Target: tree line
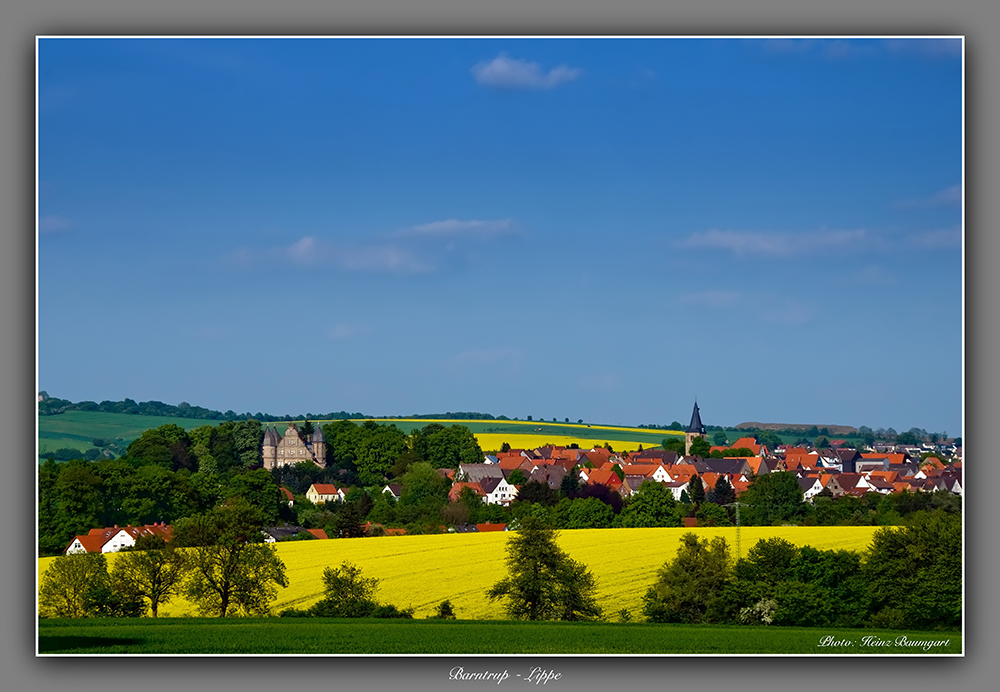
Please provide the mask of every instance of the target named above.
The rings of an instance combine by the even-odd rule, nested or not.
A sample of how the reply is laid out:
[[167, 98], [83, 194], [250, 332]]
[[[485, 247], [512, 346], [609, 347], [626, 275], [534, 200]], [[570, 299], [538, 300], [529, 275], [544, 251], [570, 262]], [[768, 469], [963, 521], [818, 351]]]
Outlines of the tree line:
[[[734, 559], [724, 538], [685, 534], [674, 558], [665, 562], [642, 598], [641, 613], [649, 622], [804, 627], [870, 627], [882, 629], [954, 630], [962, 624], [962, 518], [939, 510], [917, 512], [902, 526], [879, 529], [866, 551], [820, 550], [775, 537], [758, 541], [743, 558]], [[59, 556], [42, 577], [39, 611], [42, 617], [157, 617], [158, 608], [178, 595], [189, 599], [203, 616], [268, 616], [278, 588], [287, 586], [285, 567], [273, 547], [262, 544], [259, 517], [247, 503], [236, 501], [179, 524], [170, 544], [156, 538], [139, 540], [135, 548], [117, 555], [110, 575], [102, 554]], [[571, 558], [557, 544], [558, 531], [539, 517], [524, 516], [506, 542], [506, 575], [488, 589], [484, 596], [499, 603], [510, 619], [584, 621], [607, 617], [597, 595], [597, 579], [586, 565]], [[288, 608], [280, 613], [282, 617], [413, 618], [413, 609], [382, 603], [376, 597], [380, 580], [363, 575], [362, 568], [347, 561], [323, 571], [324, 596], [307, 609]], [[454, 619], [455, 611], [447, 599], [432, 617]], [[627, 605], [613, 614], [620, 622], [632, 620], [632, 611]]]
[[961, 516], [940, 510], [915, 512], [903, 526], [877, 530], [869, 547], [861, 553], [842, 550], [820, 550], [807, 546], [799, 547], [781, 538], [762, 539], [735, 562], [724, 538], [701, 539], [691, 532], [685, 535], [674, 559], [666, 562], [643, 598], [643, 614], [652, 622], [767, 625], [806, 627], [866, 627], [896, 629], [958, 629], [962, 620], [962, 541]]

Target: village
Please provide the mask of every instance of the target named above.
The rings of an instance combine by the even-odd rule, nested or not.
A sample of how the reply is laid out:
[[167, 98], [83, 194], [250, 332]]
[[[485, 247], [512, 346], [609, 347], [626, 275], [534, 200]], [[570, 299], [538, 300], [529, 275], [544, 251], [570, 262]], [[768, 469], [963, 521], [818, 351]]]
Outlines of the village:
[[[552, 445], [529, 449], [506, 448], [484, 456], [482, 462], [435, 470], [448, 485], [447, 500], [454, 507], [472, 495], [485, 505], [510, 510], [524, 488], [533, 489], [534, 495], [524, 501], [537, 501], [537, 490], [547, 488], [553, 498], [574, 488], [576, 496], [596, 497], [620, 510], [648, 483], [666, 489], [677, 504], [692, 510], [680, 518], [683, 526], [713, 525], [727, 518], [722, 514], [696, 516], [695, 509], [707, 501], [728, 507], [727, 515], [739, 522], [738, 511], [733, 511], [755, 480], [772, 473], [790, 474], [797, 481], [802, 505], [813, 505], [819, 496], [835, 500], [848, 496], [870, 502], [880, 497], [941, 491], [960, 498], [963, 494], [962, 448], [947, 440], [915, 445], [876, 443], [862, 450], [846, 446], [842, 440], [831, 440], [828, 447], [777, 445], [773, 450], [753, 437], [741, 437], [725, 445], [710, 445], [696, 403], [684, 439], [684, 451], [656, 448], [626, 452], [613, 452], [610, 445], [585, 449]], [[318, 465], [325, 456], [325, 440], [319, 427], [305, 436], [291, 423], [283, 436], [270, 428], [264, 435], [263, 467], [277, 469], [308, 461]], [[156, 535], [169, 540], [171, 525], [159, 522], [148, 526], [94, 527], [86, 534], [76, 536], [63, 552], [114, 552], [134, 545], [142, 535]], [[352, 488], [334, 483], [311, 483], [303, 496], [316, 507], [345, 505]], [[314, 538], [332, 538], [323, 527], [287, 524], [265, 527], [265, 542]], [[438, 530], [456, 532], [501, 531], [508, 529], [504, 514], [494, 515], [494, 520], [477, 522], [457, 521]], [[362, 525], [365, 536], [406, 534], [408, 529], [367, 520]], [[403, 501], [404, 487], [399, 480], [383, 485], [379, 491], [392, 505]], [[279, 486], [282, 502], [293, 508], [297, 499], [287, 487]]]

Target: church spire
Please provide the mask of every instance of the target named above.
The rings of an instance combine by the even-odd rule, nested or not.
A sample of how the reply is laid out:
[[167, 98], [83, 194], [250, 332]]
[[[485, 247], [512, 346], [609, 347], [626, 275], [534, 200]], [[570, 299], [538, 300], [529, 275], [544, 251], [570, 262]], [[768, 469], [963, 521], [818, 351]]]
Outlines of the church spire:
[[707, 434], [701, 420], [699, 408], [697, 403], [695, 401], [690, 424], [687, 429], [686, 433], [696, 433], [702, 435]]

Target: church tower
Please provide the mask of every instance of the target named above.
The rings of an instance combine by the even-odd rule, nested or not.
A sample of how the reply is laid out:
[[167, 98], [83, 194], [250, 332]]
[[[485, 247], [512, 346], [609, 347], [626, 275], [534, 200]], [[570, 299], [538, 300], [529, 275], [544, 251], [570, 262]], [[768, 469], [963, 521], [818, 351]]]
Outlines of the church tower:
[[701, 420], [699, 408], [697, 402], [695, 402], [690, 424], [685, 433], [685, 455], [689, 455], [692, 443], [696, 437], [705, 438], [706, 434], [706, 430]]

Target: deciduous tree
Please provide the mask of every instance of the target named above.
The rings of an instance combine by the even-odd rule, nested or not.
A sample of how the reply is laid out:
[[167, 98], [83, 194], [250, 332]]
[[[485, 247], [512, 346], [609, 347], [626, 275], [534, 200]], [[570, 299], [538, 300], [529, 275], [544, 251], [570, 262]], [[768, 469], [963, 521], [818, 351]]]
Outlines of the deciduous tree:
[[148, 537], [142, 536], [136, 542], [135, 547], [122, 551], [116, 559], [111, 572], [112, 581], [140, 597], [148, 600], [151, 617], [157, 617], [159, 605], [168, 602], [174, 596], [179, 594], [185, 573], [186, 562], [184, 553], [174, 548], [171, 544], [156, 536]]
[[557, 545], [557, 531], [533, 516], [525, 516], [520, 519], [520, 525], [508, 540], [506, 549], [508, 574], [486, 592], [491, 601], [503, 599], [505, 611], [512, 619], [527, 620], [580, 619], [595, 617], [600, 611], [594, 596], [596, 585], [593, 577], [585, 566], [570, 559]]
[[683, 536], [675, 559], [664, 564], [659, 571], [657, 580], [644, 596], [643, 614], [653, 622], [701, 623], [706, 621], [722, 592], [730, 571], [728, 547], [724, 538], [700, 539], [693, 533], [688, 533]]

